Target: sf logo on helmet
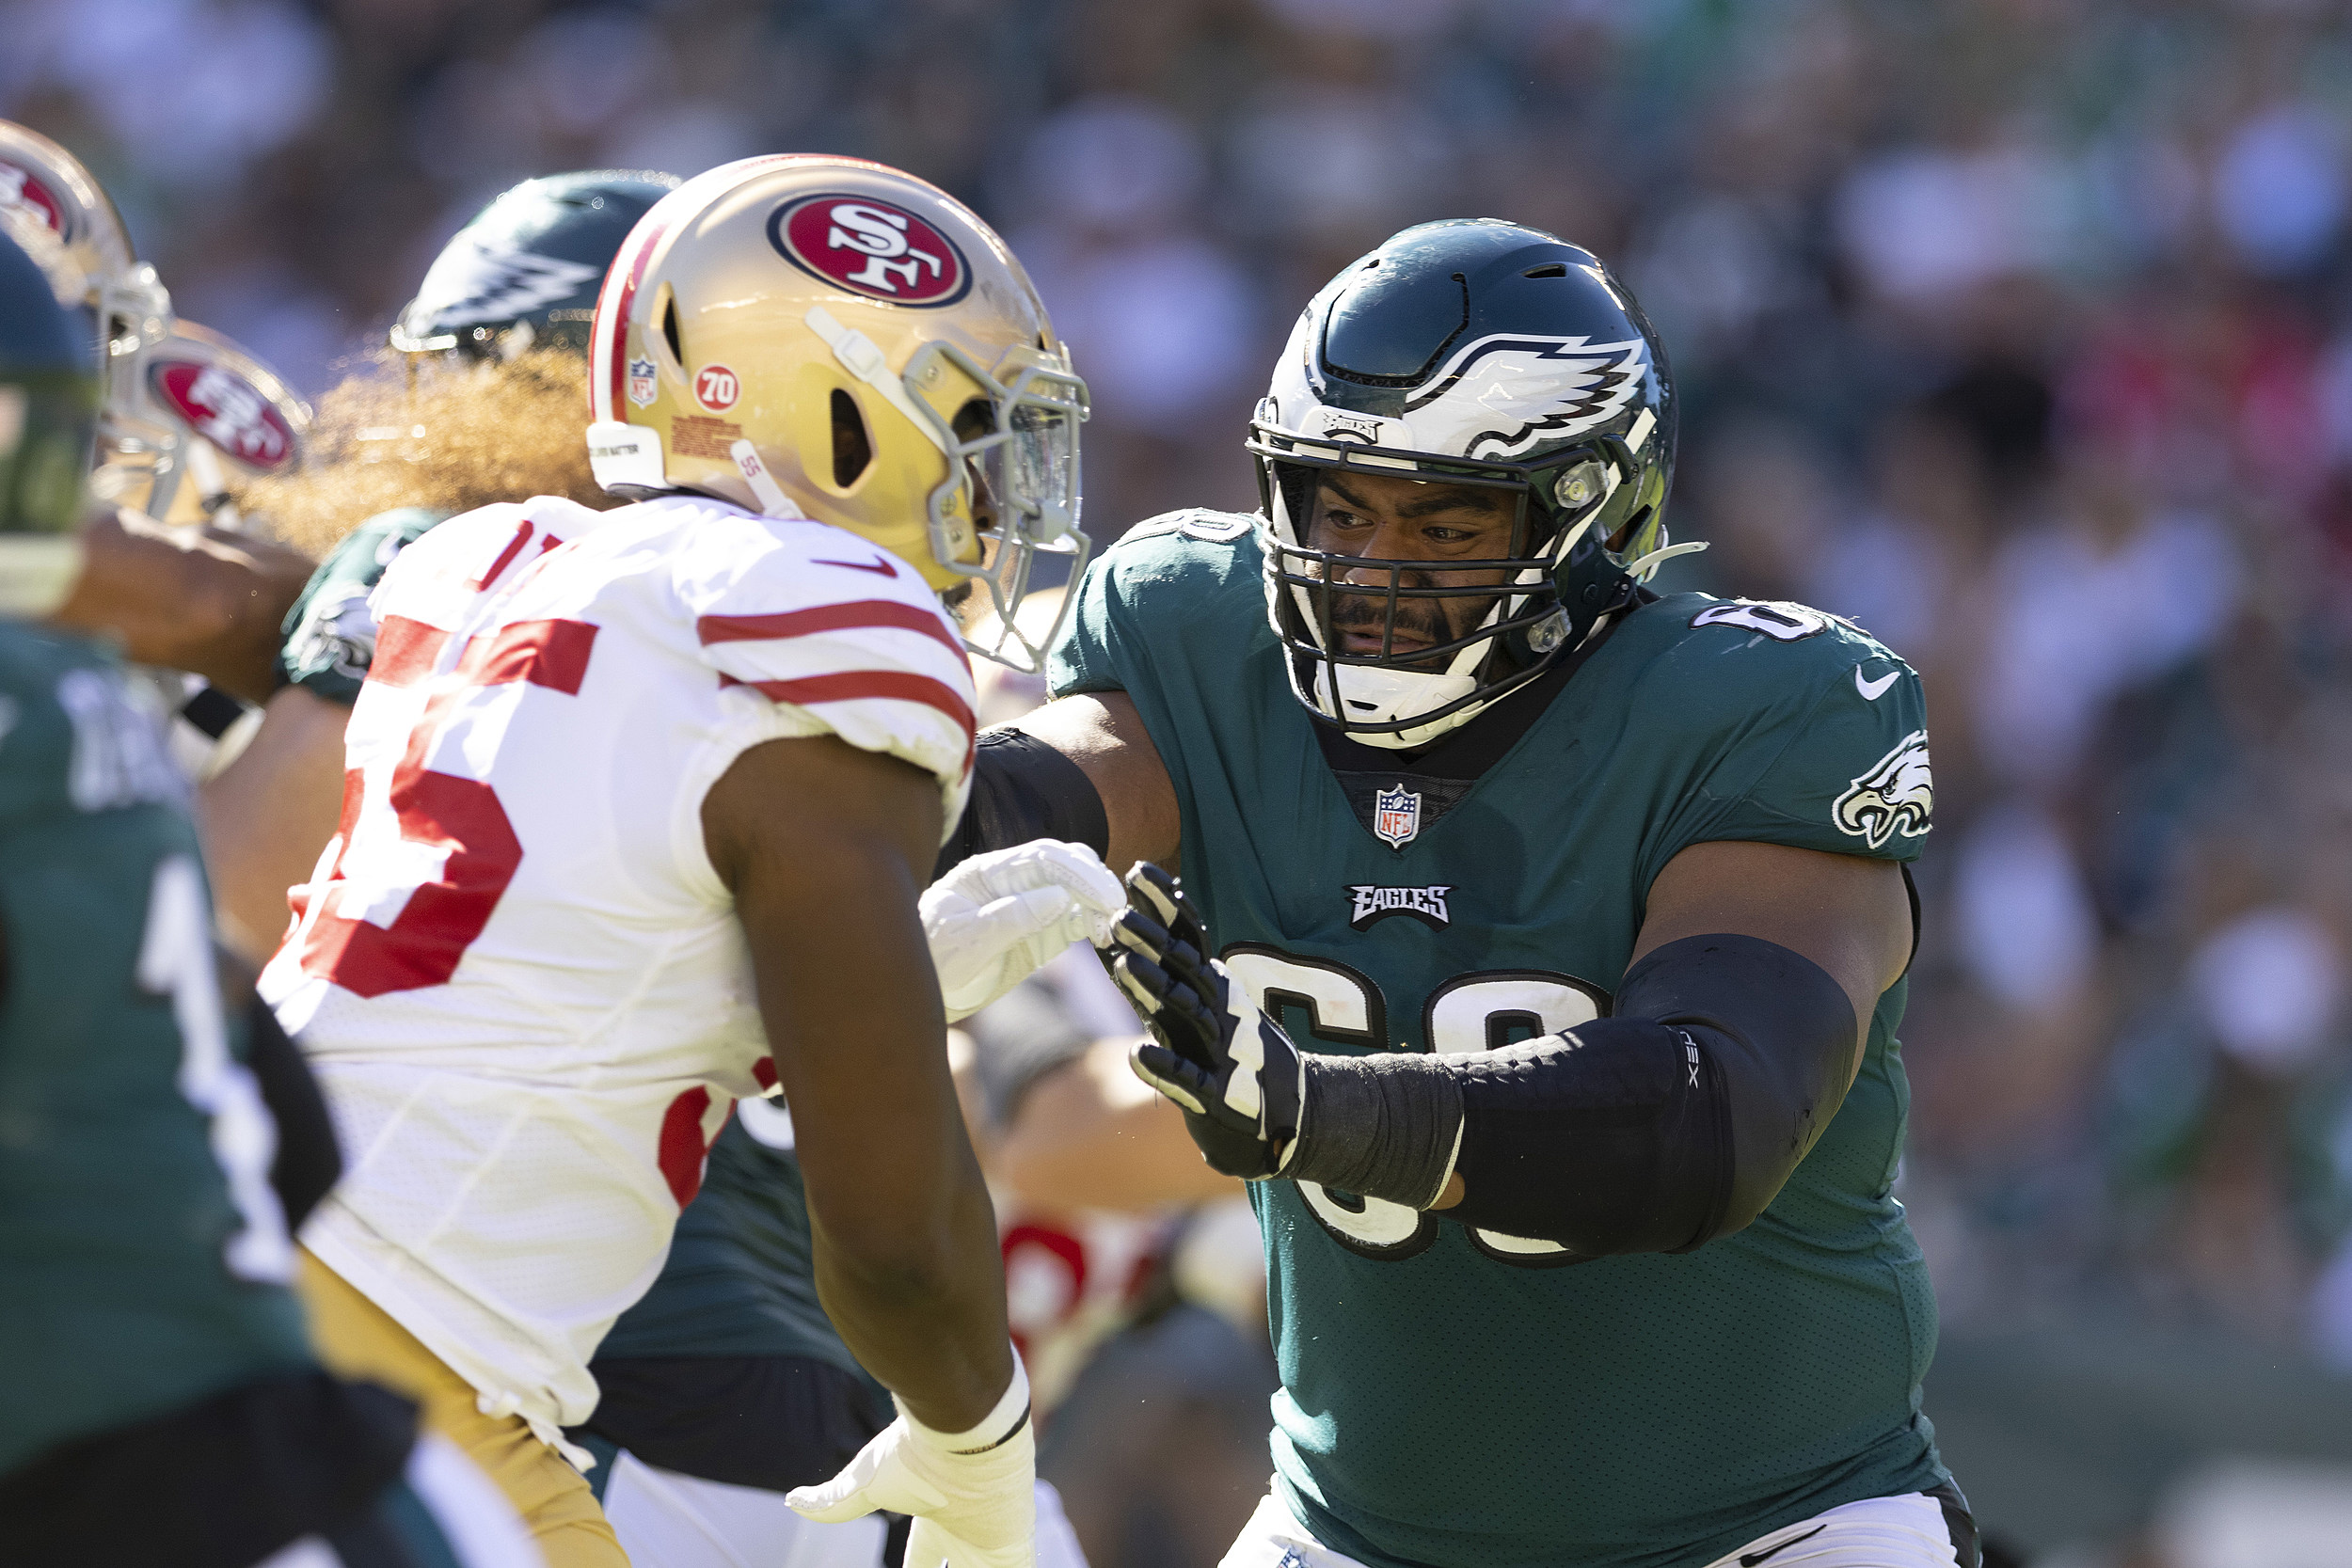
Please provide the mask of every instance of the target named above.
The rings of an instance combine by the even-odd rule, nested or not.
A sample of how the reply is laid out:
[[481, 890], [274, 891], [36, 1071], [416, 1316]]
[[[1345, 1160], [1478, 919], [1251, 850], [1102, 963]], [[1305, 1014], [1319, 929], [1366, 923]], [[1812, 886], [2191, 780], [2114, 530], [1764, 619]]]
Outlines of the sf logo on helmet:
[[62, 234], [65, 227], [60, 203], [30, 171], [11, 164], [0, 162], [0, 209], [28, 210], [51, 232]]
[[274, 470], [293, 456], [294, 438], [282, 417], [261, 392], [221, 366], [183, 359], [159, 359], [149, 370], [153, 391], [193, 429], [229, 455], [252, 467]]
[[879, 199], [838, 193], [801, 198], [781, 207], [770, 220], [769, 234], [776, 249], [803, 270], [829, 282], [872, 298], [906, 305], [938, 306], [955, 303], [969, 290], [970, 273], [960, 251], [946, 236], [915, 214]]

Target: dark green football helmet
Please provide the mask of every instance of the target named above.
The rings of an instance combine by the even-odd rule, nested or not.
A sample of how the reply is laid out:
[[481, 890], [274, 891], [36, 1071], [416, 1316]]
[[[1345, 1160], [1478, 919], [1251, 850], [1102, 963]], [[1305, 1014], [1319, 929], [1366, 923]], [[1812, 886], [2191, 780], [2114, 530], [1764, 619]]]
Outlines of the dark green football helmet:
[[87, 320], [78, 309], [79, 277], [65, 280], [71, 305], [58, 298], [58, 283], [0, 228], [0, 615], [23, 618], [44, 616], [64, 599], [80, 569], [79, 533], [87, 514], [87, 485], [101, 389]]
[[[1252, 422], [1249, 449], [1260, 460], [1269, 611], [1298, 698], [1317, 718], [1368, 745], [1403, 749], [1426, 743], [1540, 674], [1638, 594], [1638, 585], [1671, 552], [1662, 523], [1677, 437], [1677, 404], [1662, 346], [1636, 301], [1596, 255], [1549, 233], [1492, 218], [1426, 223], [1403, 230], [1333, 277], [1303, 311]], [[1493, 488], [1511, 498], [1515, 521], [1508, 558], [1447, 562], [1454, 580], [1477, 572], [1506, 592], [1434, 584], [1420, 562], [1357, 559], [1310, 547], [1307, 526], [1318, 471], [1335, 469]], [[1345, 654], [1330, 632], [1334, 584], [1346, 577], [1359, 595], [1387, 599], [1385, 650], [1394, 635], [1400, 601], [1474, 596], [1474, 626], [1455, 641], [1402, 654]]]
[[501, 194], [453, 238], [432, 263], [418, 291], [389, 331], [391, 347], [411, 354], [455, 352], [477, 357], [512, 357], [529, 348], [557, 343], [586, 353], [596, 299], [605, 271], [639, 217], [681, 182], [674, 176], [651, 171], [596, 170], [530, 179]]

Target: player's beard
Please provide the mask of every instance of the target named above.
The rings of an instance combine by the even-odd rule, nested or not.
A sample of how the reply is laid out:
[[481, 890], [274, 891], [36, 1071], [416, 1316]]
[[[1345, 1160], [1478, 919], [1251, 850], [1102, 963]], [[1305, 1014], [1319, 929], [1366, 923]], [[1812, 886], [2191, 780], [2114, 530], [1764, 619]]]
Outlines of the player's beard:
[[[1388, 600], [1381, 590], [1369, 588], [1345, 593], [1334, 584], [1326, 646], [1344, 652], [1343, 639], [1351, 634], [1380, 640], [1386, 627], [1392, 627], [1391, 646], [1402, 669], [1424, 668], [1424, 661], [1399, 657], [1412, 653], [1406, 642], [1434, 648], [1465, 634], [1453, 628], [1451, 609], [1469, 624], [1483, 614], [1495, 596], [1468, 591], [1457, 597], [1398, 596], [1391, 622]], [[1399, 586], [1423, 586], [1427, 578], [1415, 575]], [[1426, 667], [1438, 669], [1449, 656], [1444, 656]]]
[[320, 557], [360, 523], [382, 511], [413, 506], [451, 513], [541, 495], [560, 495], [598, 510], [619, 504], [596, 486], [585, 454], [586, 360], [578, 352], [553, 346], [527, 352], [510, 362], [407, 357], [385, 348], [320, 400], [307, 467], [294, 475], [247, 483], [233, 498], [257, 528]]

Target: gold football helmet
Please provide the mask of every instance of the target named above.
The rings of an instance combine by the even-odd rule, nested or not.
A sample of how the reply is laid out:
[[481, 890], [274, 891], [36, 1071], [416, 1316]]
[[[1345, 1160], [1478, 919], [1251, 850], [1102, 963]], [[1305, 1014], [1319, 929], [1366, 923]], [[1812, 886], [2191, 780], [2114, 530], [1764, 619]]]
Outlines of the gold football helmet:
[[961, 204], [925, 182], [876, 163], [833, 156], [777, 155], [742, 160], [698, 176], [661, 200], [637, 223], [612, 264], [598, 300], [591, 344], [591, 465], [605, 490], [635, 499], [680, 489], [708, 493], [772, 516], [804, 515], [852, 531], [913, 564], [936, 590], [985, 583], [994, 613], [973, 652], [1033, 673], [1055, 627], [1034, 641], [1015, 617], [1039, 551], [1069, 555], [1073, 578], [1089, 551], [1080, 529], [1079, 431], [1088, 398], [1028, 277], [997, 234]]
[[285, 472], [299, 463], [311, 412], [273, 370], [226, 337], [175, 317], [171, 300], [151, 265], [137, 260], [117, 208], [88, 170], [57, 143], [16, 123], [0, 120], [0, 220], [52, 273], [77, 275], [104, 370], [92, 491], [98, 498], [135, 507], [164, 521], [196, 521], [221, 513], [232, 480]]

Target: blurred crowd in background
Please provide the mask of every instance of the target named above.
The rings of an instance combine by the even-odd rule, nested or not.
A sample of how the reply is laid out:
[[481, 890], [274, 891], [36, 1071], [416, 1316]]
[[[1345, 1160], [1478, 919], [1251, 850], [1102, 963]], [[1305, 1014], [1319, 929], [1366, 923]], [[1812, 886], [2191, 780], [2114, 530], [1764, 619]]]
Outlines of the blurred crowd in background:
[[1715, 547], [1670, 565], [1660, 586], [1805, 601], [1856, 619], [1927, 677], [1940, 792], [1905, 1037], [1915, 1099], [1905, 1191], [1952, 1330], [2101, 1310], [2352, 1363], [2352, 17], [2321, 0], [1956, 0], [1903, 5], [1661, 0], [667, 0], [583, 6], [501, 0], [0, 0], [0, 112], [64, 140], [104, 180], [186, 314], [243, 340], [314, 393], [385, 326], [444, 239], [488, 197], [523, 176], [600, 165], [694, 171], [756, 151], [831, 150], [881, 158], [942, 183], [1000, 227], [1028, 264], [1093, 390], [1086, 516], [1098, 540], [1171, 506], [1255, 504], [1242, 427], [1295, 310], [1336, 268], [1408, 221], [1490, 214], [1550, 229], [1613, 261], [1662, 330], [1685, 403], [1673, 531]]

